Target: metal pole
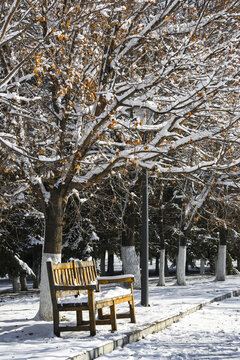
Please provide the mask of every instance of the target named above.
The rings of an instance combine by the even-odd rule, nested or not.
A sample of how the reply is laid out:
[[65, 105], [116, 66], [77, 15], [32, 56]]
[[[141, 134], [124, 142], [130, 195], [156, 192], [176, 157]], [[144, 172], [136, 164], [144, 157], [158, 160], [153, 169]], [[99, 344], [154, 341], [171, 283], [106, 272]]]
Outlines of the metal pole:
[[142, 182], [142, 194], [143, 198], [142, 203], [142, 233], [141, 256], [141, 303], [144, 307], [149, 305], [148, 294], [148, 282], [149, 272], [148, 268], [149, 248], [148, 244], [149, 240], [149, 235], [148, 212], [148, 171], [145, 169], [143, 169]]

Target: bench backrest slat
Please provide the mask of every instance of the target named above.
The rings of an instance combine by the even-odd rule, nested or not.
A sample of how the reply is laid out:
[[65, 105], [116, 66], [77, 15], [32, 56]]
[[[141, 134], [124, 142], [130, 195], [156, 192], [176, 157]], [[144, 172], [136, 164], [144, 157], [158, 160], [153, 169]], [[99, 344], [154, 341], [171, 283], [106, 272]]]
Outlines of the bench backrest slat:
[[64, 285], [62, 286], [71, 285], [78, 285], [82, 286], [89, 285], [96, 281], [97, 275], [96, 267], [94, 261], [79, 261], [75, 260], [67, 263], [63, 263], [57, 264], [51, 263], [47, 264], [48, 268], [50, 285], [52, 296], [53, 301], [60, 297], [70, 295], [74, 293], [76, 295], [82, 292], [87, 292], [80, 290], [72, 291], [62, 290], [60, 291], [55, 289], [55, 285]]
[[81, 279], [82, 285], [88, 285], [96, 281], [97, 273], [96, 274], [95, 262], [93, 261], [74, 261], [74, 263], [75, 275], [77, 279]]

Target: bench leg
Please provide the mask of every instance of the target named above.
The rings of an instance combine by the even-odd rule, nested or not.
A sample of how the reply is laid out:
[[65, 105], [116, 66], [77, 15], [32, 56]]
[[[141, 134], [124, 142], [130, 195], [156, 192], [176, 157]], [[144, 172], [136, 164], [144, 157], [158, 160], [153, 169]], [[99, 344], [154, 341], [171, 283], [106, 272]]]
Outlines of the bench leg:
[[134, 300], [133, 300], [129, 302], [130, 314], [131, 323], [136, 323], [135, 311], [135, 307]]
[[60, 337], [59, 324], [59, 316], [60, 316], [58, 311], [57, 310], [53, 310], [53, 320], [54, 334], [58, 337]]
[[76, 314], [77, 325], [81, 325], [82, 323], [82, 310], [78, 310], [77, 309]]
[[129, 303], [130, 311], [130, 315], [131, 321], [132, 323], [136, 323], [135, 310], [134, 298], [133, 293], [133, 285], [131, 282], [131, 289], [132, 299]]
[[89, 312], [90, 332], [91, 337], [92, 336], [96, 335], [96, 322], [95, 307], [94, 296], [94, 292], [93, 290], [89, 290], [88, 293]]
[[113, 304], [114, 305], [110, 306], [110, 313], [111, 325], [112, 329], [111, 332], [113, 332], [117, 330], [116, 314], [115, 300], [114, 302], [113, 300]]
[[100, 320], [103, 319], [103, 309], [101, 308], [99, 309], [98, 310], [98, 317]]

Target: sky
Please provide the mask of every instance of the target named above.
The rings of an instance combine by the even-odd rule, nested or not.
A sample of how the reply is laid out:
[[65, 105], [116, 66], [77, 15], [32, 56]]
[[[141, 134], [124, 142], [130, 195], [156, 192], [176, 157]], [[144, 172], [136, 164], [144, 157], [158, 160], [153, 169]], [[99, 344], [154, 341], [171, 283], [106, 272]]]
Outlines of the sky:
[[[24, 359], [29, 360], [45, 359], [50, 360], [65, 360], [88, 350], [120, 338], [129, 331], [141, 329], [154, 322], [162, 320], [191, 308], [198, 304], [208, 301], [217, 296], [236, 290], [240, 290], [240, 275], [235, 276], [228, 276], [226, 282], [216, 282], [214, 276], [194, 277], [187, 277], [187, 286], [177, 286], [174, 279], [169, 280], [165, 287], [156, 286], [157, 279], [151, 281], [149, 289], [149, 307], [141, 307], [141, 294], [139, 290], [135, 290], [136, 317], [137, 323], [133, 324], [129, 323], [129, 319], [118, 319], [118, 331], [113, 334], [110, 331], [110, 326], [97, 326], [97, 336], [91, 338], [88, 332], [76, 332], [62, 333], [62, 338], [54, 337], [52, 322], [41, 321], [38, 317], [39, 294], [18, 297], [2, 295], [0, 297], [0, 360], [6, 360], [15, 359], [20, 360]], [[142, 340], [127, 346], [123, 349], [117, 349], [113, 353], [100, 357], [99, 360], [113, 359], [126, 360], [134, 359], [141, 360], [172, 359], [176, 360], [185, 359], [240, 359], [240, 297], [235, 297], [219, 302], [215, 302], [194, 313], [189, 315], [157, 334], [148, 335]], [[123, 312], [127, 305], [121, 303], [117, 310]], [[71, 316], [68, 321], [74, 320]]]

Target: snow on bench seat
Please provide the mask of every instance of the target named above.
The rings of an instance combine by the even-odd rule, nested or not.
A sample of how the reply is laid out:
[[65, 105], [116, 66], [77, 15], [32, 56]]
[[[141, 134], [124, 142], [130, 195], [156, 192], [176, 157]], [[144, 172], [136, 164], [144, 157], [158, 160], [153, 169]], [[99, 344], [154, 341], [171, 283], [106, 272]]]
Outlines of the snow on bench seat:
[[[105, 290], [100, 292], [96, 292], [95, 295], [95, 302], [98, 302], [106, 300], [124, 296], [131, 295], [131, 289], [127, 289], [122, 287], [117, 286], [113, 289]], [[86, 294], [79, 294], [77, 297], [73, 296], [68, 296], [64, 298], [59, 298], [58, 301], [58, 305], [75, 304], [87, 304], [88, 302], [88, 295]]]

